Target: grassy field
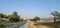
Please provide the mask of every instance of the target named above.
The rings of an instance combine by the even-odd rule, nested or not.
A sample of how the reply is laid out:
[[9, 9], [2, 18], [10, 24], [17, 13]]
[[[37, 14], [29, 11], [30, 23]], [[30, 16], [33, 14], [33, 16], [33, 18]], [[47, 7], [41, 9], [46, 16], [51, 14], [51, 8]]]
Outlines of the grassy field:
[[[60, 24], [60, 23], [53, 24], [55, 23], [52, 22], [47, 22], [43, 23], [39, 23], [39, 25], [49, 26], [48, 27], [50, 28], [60, 28]], [[59, 26], [59, 27], [58, 27], [58, 26]]]

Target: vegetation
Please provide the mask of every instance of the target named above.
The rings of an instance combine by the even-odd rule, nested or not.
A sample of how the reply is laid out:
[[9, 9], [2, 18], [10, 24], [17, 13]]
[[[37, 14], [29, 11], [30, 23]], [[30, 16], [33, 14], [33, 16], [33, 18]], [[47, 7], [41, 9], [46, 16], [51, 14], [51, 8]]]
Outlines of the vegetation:
[[60, 18], [60, 13], [56, 11], [55, 11], [51, 13], [54, 17], [54, 24], [58, 18], [59, 20]]
[[[42, 25], [50, 27], [50, 28], [60, 28], [60, 17], [60, 12], [55, 11], [51, 13], [54, 17], [54, 22], [48, 22], [40, 23], [37, 25]], [[58, 20], [59, 18], [59, 21], [56, 20]], [[59, 26], [59, 27], [58, 27], [58, 26]]]
[[26, 22], [26, 20], [25, 22], [22, 18], [23, 21], [20, 20], [20, 16], [18, 15], [16, 11], [14, 12], [10, 15], [6, 15], [2, 13], [0, 13], [0, 28], [4, 28], [11, 25], [22, 24]]
[[2, 20], [2, 18], [7, 18], [7, 16], [2, 13], [0, 15], [0, 20]]
[[40, 17], [33, 17], [35, 18], [31, 19], [31, 21], [35, 21], [40, 20]]
[[[58, 25], [58, 23], [54, 24], [53, 22], [43, 22], [45, 23], [40, 23], [37, 25], [42, 25], [50, 27], [48, 28], [60, 28], [60, 21]], [[55, 25], [56, 25], [56, 26], [55, 27]], [[59, 24], [59, 27], [58, 26]]]
[[13, 22], [18, 22], [20, 20], [20, 16], [16, 13], [18, 12], [14, 12], [10, 17], [10, 21]]
[[[11, 15], [6, 15], [2, 13], [0, 14], [0, 28], [5, 28], [6, 26], [17, 24], [19, 23], [19, 24], [24, 24], [26, 22], [26, 20], [21, 19], [21, 18], [16, 11], [14, 12]], [[57, 19], [60, 19], [60, 12], [57, 12], [57, 11], [52, 12], [51, 14], [54, 16], [54, 22], [44, 22], [44, 23], [40, 23], [38, 25], [44, 25], [50, 27], [50, 28], [58, 28], [59, 25], [59, 28], [60, 28], [60, 20], [59, 21], [56, 21]], [[31, 19], [31, 21], [35, 21], [35, 22], [39, 20], [40, 21], [40, 17], [37, 17], [37, 16], [32, 19]], [[8, 19], [8, 21], [6, 20], [5, 19]], [[4, 19], [4, 20], [3, 19]]]
[[[51, 13], [54, 17], [54, 26], [57, 27], [60, 25], [57, 26], [58, 23], [59, 25], [60, 20], [60, 12], [55, 11]], [[59, 21], [57, 21], [55, 20], [59, 19]]]

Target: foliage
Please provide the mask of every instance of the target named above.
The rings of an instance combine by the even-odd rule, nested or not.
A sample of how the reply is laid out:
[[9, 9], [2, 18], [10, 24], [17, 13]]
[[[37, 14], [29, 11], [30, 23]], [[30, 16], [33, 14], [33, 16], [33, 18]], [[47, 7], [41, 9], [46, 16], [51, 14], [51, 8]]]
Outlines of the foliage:
[[4, 19], [2, 18], [7, 19], [7, 15], [6, 15], [2, 13], [0, 13], [0, 22], [4, 21], [1, 19]]
[[0, 15], [0, 19], [2, 22], [2, 18], [7, 19], [8, 19], [12, 22], [13, 20], [13, 22], [18, 21], [20, 20], [20, 16], [16, 13], [18, 12], [14, 12], [10, 15], [8, 15], [8, 16], [2, 13]]
[[0, 18], [7, 18], [7, 16], [1, 13], [0, 16]]
[[57, 19], [60, 19], [60, 12], [55, 11], [51, 13], [54, 17], [54, 21], [55, 23]]
[[41, 19], [38, 17], [33, 17], [35, 18], [30, 20], [32, 21], [36, 21]]
[[19, 19], [15, 18], [10, 18], [10, 20], [9, 18], [10, 22], [16, 22], [21, 21]]
[[12, 13], [11, 17], [13, 18], [17, 18], [20, 19], [20, 16], [16, 13], [18, 12], [13, 12], [15, 13]]
[[[20, 16], [16, 13], [18, 12], [14, 12], [10, 15], [8, 15], [8, 16], [2, 13], [0, 13], [0, 28], [5, 28], [5, 27], [13, 25], [18, 24], [18, 22], [21, 24], [27, 21], [22, 20], [24, 21], [20, 21]], [[1, 20], [3, 19], [9, 19], [7, 20]]]
[[34, 20], [36, 21], [41, 19], [39, 17], [35, 17]]
[[2, 14], [0, 14], [0, 18], [4, 18], [4, 15]]
[[11, 16], [9, 14], [10, 20], [10, 21], [17, 22], [20, 20], [20, 16], [16, 13], [18, 12], [13, 12]]
[[55, 11], [51, 13], [53, 16], [57, 16], [59, 20], [60, 18], [60, 12]]
[[11, 17], [11, 15], [8, 15], [8, 19], [12, 18]]
[[57, 23], [58, 24], [58, 26], [60, 21], [55, 21], [58, 19], [60, 19], [60, 12], [55, 11], [51, 13], [54, 17], [54, 23], [55, 27]]
[[4, 24], [0, 24], [0, 28], [5, 28], [5, 25]]

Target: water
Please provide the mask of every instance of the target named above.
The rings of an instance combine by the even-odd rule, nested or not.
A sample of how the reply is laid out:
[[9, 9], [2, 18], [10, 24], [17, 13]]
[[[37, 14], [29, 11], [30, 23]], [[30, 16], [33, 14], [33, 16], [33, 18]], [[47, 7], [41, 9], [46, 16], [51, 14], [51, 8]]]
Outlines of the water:
[[25, 24], [19, 27], [20, 28], [28, 28], [28, 23], [25, 23]]
[[8, 27], [5, 28], [28, 28], [28, 23], [26, 23], [22, 25], [16, 25]]

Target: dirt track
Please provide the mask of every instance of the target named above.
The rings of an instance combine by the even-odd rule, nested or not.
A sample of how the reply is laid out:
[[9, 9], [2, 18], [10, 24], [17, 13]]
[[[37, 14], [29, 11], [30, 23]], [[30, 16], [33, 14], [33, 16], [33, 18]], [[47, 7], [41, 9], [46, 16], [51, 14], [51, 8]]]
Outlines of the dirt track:
[[33, 25], [34, 23], [30, 21], [28, 21], [28, 28], [49, 28], [46, 26], [42, 26], [44, 25], [38, 26]]

